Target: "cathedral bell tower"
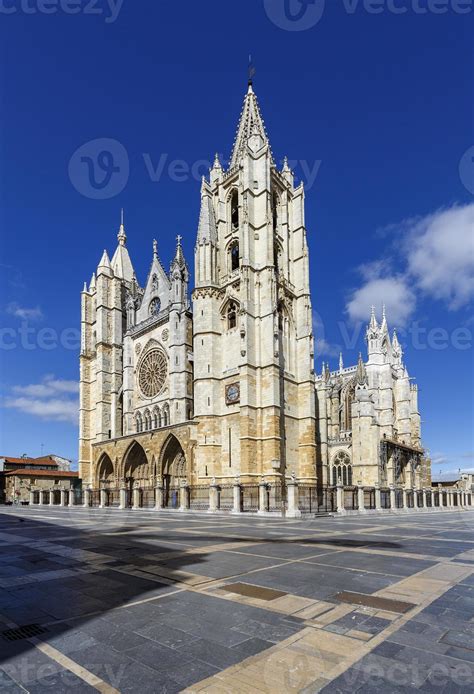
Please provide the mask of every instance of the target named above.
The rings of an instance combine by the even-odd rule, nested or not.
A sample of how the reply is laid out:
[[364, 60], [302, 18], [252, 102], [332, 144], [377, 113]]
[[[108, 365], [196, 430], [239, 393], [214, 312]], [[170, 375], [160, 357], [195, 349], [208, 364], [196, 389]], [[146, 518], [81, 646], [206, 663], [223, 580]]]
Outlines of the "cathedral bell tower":
[[242, 482], [272, 481], [294, 474], [299, 478], [314, 481], [316, 477], [315, 408], [313, 354], [312, 315], [309, 282], [309, 262], [304, 210], [304, 188], [302, 183], [296, 187], [286, 160], [280, 171], [276, 165], [253, 86], [249, 83], [238, 127], [229, 168], [225, 171], [217, 156], [208, 180], [202, 179], [201, 208], [195, 253], [194, 330], [194, 389], [195, 417], [198, 423], [198, 441], [196, 451], [196, 471], [199, 478], [214, 477], [218, 479], [241, 477]]

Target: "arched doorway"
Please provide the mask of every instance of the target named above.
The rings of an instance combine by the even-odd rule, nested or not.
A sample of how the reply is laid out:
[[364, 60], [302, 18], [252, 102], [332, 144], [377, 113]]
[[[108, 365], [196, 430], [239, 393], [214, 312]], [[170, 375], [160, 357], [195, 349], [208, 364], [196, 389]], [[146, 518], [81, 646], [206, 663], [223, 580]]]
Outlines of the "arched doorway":
[[96, 485], [97, 489], [110, 487], [114, 486], [115, 479], [114, 468], [112, 461], [108, 455], [105, 452], [101, 457], [97, 466]]
[[127, 452], [124, 459], [124, 476], [127, 490], [126, 499], [126, 506], [132, 506], [132, 493], [135, 483], [139, 484], [140, 488], [144, 488], [150, 486], [150, 481], [148, 461], [143, 447], [135, 441], [130, 447]]
[[175, 436], [171, 435], [167, 440], [163, 447], [161, 457], [161, 468], [163, 480], [164, 506], [175, 508], [179, 505], [179, 488], [182, 481], [186, 481], [186, 458], [183, 450], [178, 440]]

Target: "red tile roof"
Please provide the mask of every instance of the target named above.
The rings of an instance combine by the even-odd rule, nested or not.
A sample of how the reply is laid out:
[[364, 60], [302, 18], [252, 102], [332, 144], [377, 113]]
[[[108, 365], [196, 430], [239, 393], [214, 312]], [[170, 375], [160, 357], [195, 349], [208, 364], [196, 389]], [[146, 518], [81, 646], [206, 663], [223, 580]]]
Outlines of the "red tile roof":
[[39, 476], [57, 478], [61, 477], [66, 478], [78, 478], [79, 474], [78, 472], [67, 471], [53, 470], [45, 470], [23, 469], [14, 470], [8, 471], [3, 474], [6, 476], [20, 476], [41, 477]]
[[45, 465], [58, 466], [58, 464], [55, 460], [48, 456], [47, 457], [31, 458], [18, 458], [7, 456], [0, 456], [2, 458], [8, 463], [22, 464], [35, 465]]

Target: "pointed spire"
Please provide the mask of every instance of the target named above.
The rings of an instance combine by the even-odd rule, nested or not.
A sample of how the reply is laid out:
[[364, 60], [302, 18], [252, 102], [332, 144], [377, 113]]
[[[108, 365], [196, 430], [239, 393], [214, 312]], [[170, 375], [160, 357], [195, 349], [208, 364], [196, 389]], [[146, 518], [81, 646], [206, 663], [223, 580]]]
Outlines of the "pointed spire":
[[109, 257], [105, 248], [101, 259], [98, 266], [100, 268], [104, 268], [111, 269], [111, 266]]
[[375, 307], [376, 306], [372, 305], [371, 310], [371, 317], [369, 325], [370, 328], [374, 329], [378, 329], [378, 323], [376, 317], [375, 311]]
[[400, 357], [403, 355], [403, 351], [399, 341], [396, 329], [393, 330], [392, 346], [393, 354], [398, 357]]
[[122, 207], [121, 212], [121, 222], [118, 235], [117, 237], [118, 239], [119, 245], [123, 246], [126, 244], [127, 238], [125, 231], [124, 224], [124, 211]]
[[216, 151], [213, 167], [213, 169], [222, 169], [221, 163], [220, 162], [219, 155]]
[[127, 238], [124, 226], [124, 211], [122, 207], [121, 212], [121, 222], [117, 238], [118, 240], [118, 245], [111, 261], [111, 266], [115, 275], [119, 278], [130, 282], [132, 281], [133, 273], [133, 268], [129, 254], [126, 246]]
[[96, 288], [96, 277], [95, 273], [93, 273], [91, 279], [89, 287], [89, 292], [92, 293]]
[[359, 353], [359, 357], [356, 375], [357, 384], [360, 386], [367, 385], [368, 381], [367, 372], [362, 357], [361, 353]]
[[153, 256], [156, 258], [158, 258], [158, 246], [157, 241], [155, 238], [153, 241]]
[[[246, 94], [239, 122], [231, 159], [231, 168], [237, 164], [241, 156], [245, 151], [248, 141], [252, 135], [257, 134], [262, 138], [263, 142], [269, 144], [268, 136], [265, 127], [261, 114], [257, 98], [253, 90], [252, 83], [249, 82], [247, 94]], [[271, 158], [273, 164], [273, 156]]]
[[343, 357], [342, 352], [340, 352], [339, 363], [339, 372], [342, 373], [344, 369]]
[[88, 293], [87, 282], [84, 282], [83, 291], [83, 293]]
[[201, 206], [198, 230], [197, 239], [197, 243], [208, 243], [217, 244], [217, 229], [213, 204], [212, 197], [209, 187], [204, 180], [203, 182], [201, 192]]
[[383, 304], [382, 313], [382, 321], [381, 328], [382, 332], [388, 332], [388, 329], [386, 315], [386, 308], [385, 304]]
[[177, 264], [180, 268], [184, 268], [186, 266], [186, 262], [184, 256], [181, 242], [182, 240], [182, 236], [178, 235], [177, 238], [177, 243], [175, 257], [173, 263], [173, 264]]

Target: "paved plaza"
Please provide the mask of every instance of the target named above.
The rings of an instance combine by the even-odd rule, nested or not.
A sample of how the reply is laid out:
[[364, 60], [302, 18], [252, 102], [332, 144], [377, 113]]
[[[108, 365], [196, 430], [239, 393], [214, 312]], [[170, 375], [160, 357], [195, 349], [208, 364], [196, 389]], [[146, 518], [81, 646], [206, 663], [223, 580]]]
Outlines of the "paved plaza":
[[0, 510], [0, 691], [15, 692], [213, 692], [389, 692], [472, 692], [474, 688], [474, 512], [469, 510], [293, 520], [137, 511], [25, 507]]

